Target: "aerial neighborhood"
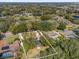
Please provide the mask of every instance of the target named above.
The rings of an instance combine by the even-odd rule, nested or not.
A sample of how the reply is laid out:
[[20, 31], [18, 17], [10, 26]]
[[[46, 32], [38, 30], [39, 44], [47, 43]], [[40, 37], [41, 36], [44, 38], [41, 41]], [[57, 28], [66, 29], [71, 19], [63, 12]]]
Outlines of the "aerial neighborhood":
[[0, 3], [0, 59], [79, 59], [79, 3]]

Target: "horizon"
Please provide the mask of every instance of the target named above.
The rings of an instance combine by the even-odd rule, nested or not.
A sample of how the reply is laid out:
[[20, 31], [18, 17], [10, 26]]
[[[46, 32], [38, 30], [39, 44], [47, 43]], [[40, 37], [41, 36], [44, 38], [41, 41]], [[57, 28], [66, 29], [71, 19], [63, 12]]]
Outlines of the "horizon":
[[0, 0], [0, 2], [26, 2], [24, 3], [33, 2], [79, 2], [79, 0]]

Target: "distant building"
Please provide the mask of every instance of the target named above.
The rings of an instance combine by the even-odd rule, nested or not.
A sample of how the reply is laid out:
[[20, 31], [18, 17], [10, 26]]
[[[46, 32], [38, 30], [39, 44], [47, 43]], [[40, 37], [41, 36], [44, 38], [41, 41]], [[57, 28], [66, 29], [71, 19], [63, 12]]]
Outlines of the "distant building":
[[7, 37], [8, 36], [14, 35], [12, 33], [12, 32], [7, 31], [7, 32], [3, 34]]
[[46, 33], [49, 38], [53, 38], [54, 39], [59, 37], [60, 36], [62, 35], [58, 32], [54, 31], [49, 31], [51, 32], [46, 32]]
[[78, 37], [73, 31], [69, 30], [64, 30], [64, 32], [63, 32], [65, 37], [68, 38], [73, 38], [71, 39], [78, 38]]
[[79, 36], [79, 29], [72, 30], [75, 32], [75, 34]]
[[24, 10], [23, 15], [30, 16], [32, 16], [34, 14], [26, 12]]
[[75, 28], [79, 27], [79, 25], [72, 23], [71, 21], [65, 20], [66, 25], [66, 29], [69, 30], [73, 30]]

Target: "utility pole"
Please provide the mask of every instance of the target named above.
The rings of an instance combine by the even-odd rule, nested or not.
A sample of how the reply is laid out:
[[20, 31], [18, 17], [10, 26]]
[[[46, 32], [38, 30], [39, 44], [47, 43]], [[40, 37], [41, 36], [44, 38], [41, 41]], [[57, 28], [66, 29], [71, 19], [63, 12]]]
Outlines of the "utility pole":
[[[54, 47], [52, 46], [48, 40], [41, 31], [38, 31], [38, 32], [47, 42], [54, 51], [55, 53], [47, 56], [43, 56], [45, 57], [52, 56], [58, 54]], [[42, 56], [41, 58], [43, 58]]]
[[25, 57], [25, 59], [28, 59], [27, 56], [24, 46], [22, 41], [24, 40], [23, 35], [22, 37], [22, 33], [17, 34], [19, 35], [19, 38], [21, 43], [20, 44], [23, 50]]
[[[36, 34], [36, 38], [37, 46], [36, 45], [37, 49], [42, 49], [40, 48], [41, 44], [39, 41], [40, 41], [40, 34], [36, 31], [35, 30]], [[36, 59], [40, 59], [40, 52], [36, 57]]]

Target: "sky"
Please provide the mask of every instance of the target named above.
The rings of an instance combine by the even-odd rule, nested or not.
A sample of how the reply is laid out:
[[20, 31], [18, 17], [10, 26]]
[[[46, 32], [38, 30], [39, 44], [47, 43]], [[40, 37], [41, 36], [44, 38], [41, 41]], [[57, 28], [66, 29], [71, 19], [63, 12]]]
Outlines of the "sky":
[[0, 2], [79, 2], [79, 0], [0, 0]]

